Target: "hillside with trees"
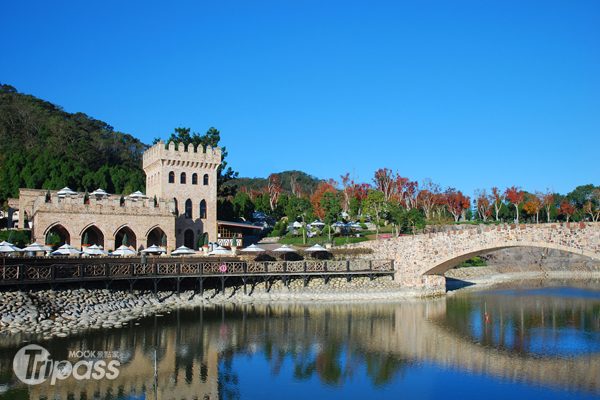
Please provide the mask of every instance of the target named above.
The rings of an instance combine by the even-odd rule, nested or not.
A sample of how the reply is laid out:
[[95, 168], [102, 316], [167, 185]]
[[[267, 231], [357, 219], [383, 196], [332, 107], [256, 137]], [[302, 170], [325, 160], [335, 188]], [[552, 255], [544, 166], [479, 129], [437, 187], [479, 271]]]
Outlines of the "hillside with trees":
[[119, 132], [105, 122], [90, 117], [83, 113], [68, 113], [59, 106], [32, 96], [20, 93], [14, 87], [0, 84], [0, 200], [3, 201], [10, 197], [18, 197], [19, 188], [49, 189], [54, 190], [68, 186], [74, 190], [81, 191], [102, 188], [110, 193], [131, 193], [136, 190], [145, 190], [145, 175], [142, 169], [142, 155], [147, 146], [133, 136]]

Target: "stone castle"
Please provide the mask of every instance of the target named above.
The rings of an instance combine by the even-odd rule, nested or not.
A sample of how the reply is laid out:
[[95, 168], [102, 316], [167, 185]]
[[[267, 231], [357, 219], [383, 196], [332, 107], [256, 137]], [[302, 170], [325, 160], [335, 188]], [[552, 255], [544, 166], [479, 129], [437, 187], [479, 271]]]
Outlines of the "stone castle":
[[165, 142], [161, 141], [143, 153], [143, 168], [146, 174], [146, 196], [129, 196], [111, 195], [98, 190], [89, 194], [65, 191], [49, 191], [34, 189], [20, 189], [19, 199], [9, 199], [9, 213], [19, 209], [19, 227], [24, 227], [26, 214], [32, 231], [32, 240], [43, 244], [49, 234], [58, 235], [61, 244], [68, 243], [78, 249], [83, 245], [86, 237], [89, 245], [97, 244], [107, 250], [114, 250], [125, 241], [128, 245], [138, 251], [154, 244], [160, 246], [166, 239], [166, 246], [169, 251], [183, 245], [196, 250], [204, 240], [217, 241], [217, 169], [221, 162], [221, 147], [215, 148], [180, 144], [176, 147], [172, 141], [166, 149]]

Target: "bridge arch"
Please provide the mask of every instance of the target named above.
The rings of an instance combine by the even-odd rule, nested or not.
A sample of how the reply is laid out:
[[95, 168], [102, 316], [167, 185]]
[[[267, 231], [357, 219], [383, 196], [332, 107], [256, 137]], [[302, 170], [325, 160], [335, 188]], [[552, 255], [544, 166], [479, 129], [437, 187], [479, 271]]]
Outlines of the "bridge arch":
[[523, 224], [450, 227], [449, 231], [410, 236], [406, 236], [385, 240], [366, 242], [348, 247], [369, 247], [373, 249], [373, 258], [394, 259], [395, 281], [403, 286], [418, 289], [425, 289], [433, 294], [445, 292], [445, 278], [441, 275], [450, 268], [463, 261], [478, 255], [510, 247], [535, 247], [560, 250], [589, 257], [596, 259], [600, 258], [600, 223], [588, 222], [573, 223]]
[[478, 248], [474, 248], [469, 250], [453, 254], [445, 258], [438, 261], [431, 265], [431, 269], [427, 270], [423, 275], [442, 275], [447, 271], [455, 267], [461, 263], [478, 256], [492, 252], [508, 248], [521, 247], [535, 247], [550, 250], [560, 250], [572, 253], [586, 256], [591, 258], [598, 257], [598, 254], [584, 250], [578, 251], [570, 247], [562, 245], [554, 245], [545, 243], [533, 242], [515, 242], [500, 246], [486, 246]]

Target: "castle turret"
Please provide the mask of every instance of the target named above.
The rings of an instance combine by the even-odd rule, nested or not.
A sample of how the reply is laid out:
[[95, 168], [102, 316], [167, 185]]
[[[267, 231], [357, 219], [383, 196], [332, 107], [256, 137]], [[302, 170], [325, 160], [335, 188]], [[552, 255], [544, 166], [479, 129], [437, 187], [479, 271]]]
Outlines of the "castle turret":
[[208, 234], [209, 241], [217, 241], [216, 203], [217, 199], [217, 169], [221, 162], [221, 150], [218, 146], [214, 148], [208, 146], [204, 150], [200, 144], [196, 149], [192, 144], [185, 146], [182, 142], [176, 146], [172, 141], [166, 149], [163, 140], [146, 151], [143, 156], [143, 167], [146, 174], [146, 193], [152, 199], [155, 195], [158, 200], [168, 200], [175, 199], [176, 208], [172, 211], [178, 215], [175, 226], [177, 242], [177, 246], [184, 245], [191, 248], [197, 249], [198, 239], [204, 234]]

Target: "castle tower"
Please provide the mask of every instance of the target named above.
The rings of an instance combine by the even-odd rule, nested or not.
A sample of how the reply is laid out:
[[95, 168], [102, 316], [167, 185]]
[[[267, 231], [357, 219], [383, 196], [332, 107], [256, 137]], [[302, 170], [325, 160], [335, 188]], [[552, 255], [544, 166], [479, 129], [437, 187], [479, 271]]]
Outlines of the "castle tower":
[[175, 200], [176, 208], [172, 211], [176, 216], [175, 226], [176, 246], [185, 245], [190, 248], [198, 249], [198, 239], [207, 233], [210, 242], [217, 242], [217, 169], [221, 162], [221, 151], [220, 147], [213, 148], [209, 146], [204, 150], [200, 144], [197, 149], [191, 144], [186, 147], [182, 142], [176, 147], [172, 141], [166, 149], [165, 144], [162, 140], [143, 153], [143, 168], [146, 174], [146, 193], [152, 199], [156, 196], [157, 200]]

